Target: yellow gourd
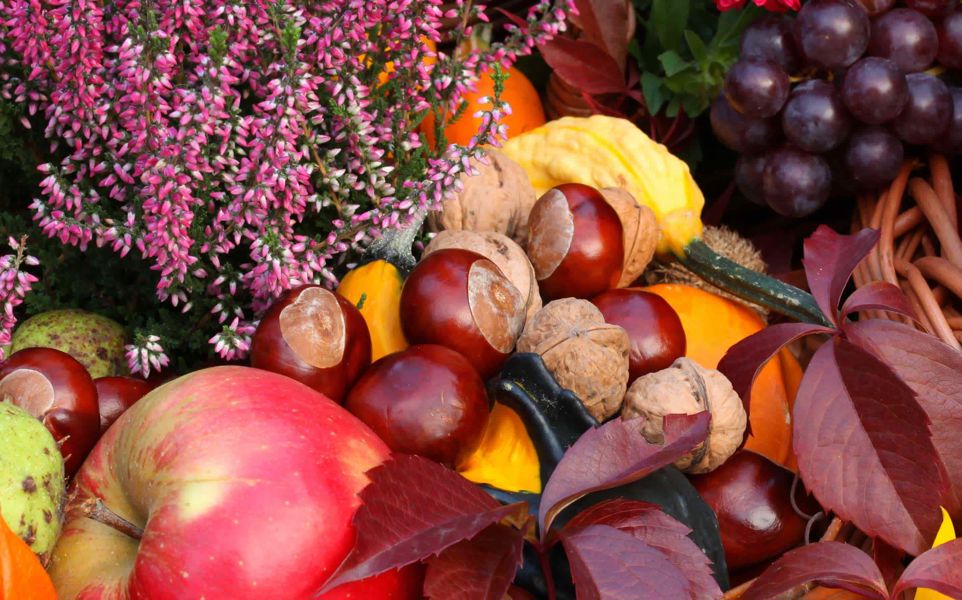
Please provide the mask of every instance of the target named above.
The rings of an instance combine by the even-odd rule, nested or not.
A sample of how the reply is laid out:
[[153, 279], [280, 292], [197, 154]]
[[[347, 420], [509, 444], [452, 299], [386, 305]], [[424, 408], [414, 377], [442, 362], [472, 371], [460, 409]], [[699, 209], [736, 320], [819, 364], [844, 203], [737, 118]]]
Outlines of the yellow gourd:
[[[943, 508], [942, 510], [943, 518], [942, 524], [934, 542], [933, 548], [952, 540], [956, 539], [956, 534], [953, 523], [947, 511]], [[916, 592], [915, 600], [953, 600], [950, 597], [930, 589], [925, 588], [921, 588]]]
[[521, 419], [515, 411], [499, 403], [495, 403], [481, 445], [458, 469], [461, 475], [472, 482], [489, 485], [510, 492], [526, 491], [534, 493], [541, 493], [540, 466], [538, 454]]
[[399, 312], [400, 298], [404, 279], [399, 269], [387, 260], [379, 259], [362, 265], [352, 270], [343, 277], [337, 289], [338, 293], [358, 307], [368, 326], [372, 344], [372, 361], [407, 348], [408, 344], [402, 331]]

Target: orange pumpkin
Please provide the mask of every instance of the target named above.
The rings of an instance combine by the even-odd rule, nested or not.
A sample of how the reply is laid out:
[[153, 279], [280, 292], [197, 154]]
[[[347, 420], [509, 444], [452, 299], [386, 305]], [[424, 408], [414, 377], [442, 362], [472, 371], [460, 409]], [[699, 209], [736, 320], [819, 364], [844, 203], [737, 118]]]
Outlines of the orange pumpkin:
[[[687, 356], [707, 368], [717, 368], [718, 363], [732, 345], [764, 328], [766, 324], [758, 314], [741, 304], [697, 288], [679, 284], [660, 284], [645, 289], [664, 298], [678, 313], [687, 337]], [[791, 409], [802, 375], [802, 369], [790, 351], [784, 350], [763, 368], [753, 385], [750, 418], [752, 433], [747, 439], [745, 447], [761, 454], [793, 470], [797, 467], [792, 449]]]
[[[511, 113], [502, 117], [498, 122], [506, 125], [509, 138], [544, 125], [545, 117], [543, 106], [536, 90], [528, 78], [520, 70], [511, 67], [500, 98], [511, 106]], [[494, 99], [494, 81], [489, 72], [482, 72], [477, 83], [476, 91], [466, 93], [461, 99], [467, 103], [467, 107], [456, 121], [447, 124], [443, 131], [448, 143], [467, 145], [478, 132], [482, 124], [482, 119], [474, 115], [479, 111], [491, 108], [491, 102], [481, 103], [482, 98]], [[435, 148], [435, 118], [433, 112], [429, 112], [421, 124], [420, 129], [430, 147]]]
[[35, 554], [8, 526], [0, 516], [0, 600], [56, 600], [57, 596], [51, 580]]

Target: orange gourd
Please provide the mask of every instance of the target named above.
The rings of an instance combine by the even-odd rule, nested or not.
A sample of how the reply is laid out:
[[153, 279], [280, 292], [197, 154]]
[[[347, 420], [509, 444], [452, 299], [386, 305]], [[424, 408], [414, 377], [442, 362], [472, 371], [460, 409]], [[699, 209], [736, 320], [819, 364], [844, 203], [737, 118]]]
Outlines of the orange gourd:
[[[732, 345], [764, 328], [766, 324], [758, 314], [741, 304], [700, 289], [680, 284], [659, 284], [645, 289], [662, 297], [673, 307], [680, 317], [687, 339], [687, 356], [706, 368], [717, 368], [718, 363]], [[780, 354], [763, 368], [753, 385], [750, 418], [752, 433], [747, 439], [745, 447], [761, 454], [795, 471], [797, 467], [792, 449], [791, 409], [802, 375], [802, 369], [790, 351], [782, 350]]]
[[35, 554], [8, 526], [0, 516], [0, 600], [56, 600], [57, 596], [51, 580]]
[[[519, 70], [512, 67], [508, 71], [501, 99], [510, 105], [511, 113], [502, 117], [498, 122], [507, 126], [508, 139], [546, 124], [544, 110], [539, 95], [530, 80]], [[476, 91], [465, 93], [461, 99], [467, 103], [467, 107], [457, 120], [446, 125], [444, 133], [448, 143], [466, 145], [477, 133], [482, 124], [481, 118], [473, 116], [479, 111], [491, 108], [491, 102], [481, 103], [481, 98], [494, 98], [494, 81], [489, 72], [482, 72], [477, 83]], [[430, 147], [435, 148], [435, 116], [430, 110], [420, 126], [420, 130]]]

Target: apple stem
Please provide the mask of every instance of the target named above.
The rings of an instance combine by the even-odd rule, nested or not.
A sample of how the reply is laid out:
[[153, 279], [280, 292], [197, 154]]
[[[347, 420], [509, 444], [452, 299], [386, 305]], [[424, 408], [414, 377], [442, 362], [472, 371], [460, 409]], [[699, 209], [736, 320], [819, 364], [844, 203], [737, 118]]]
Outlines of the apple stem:
[[142, 539], [143, 535], [143, 529], [120, 516], [108, 508], [100, 498], [94, 498], [84, 502], [82, 509], [84, 516], [105, 525], [109, 526], [126, 535], [138, 541]]

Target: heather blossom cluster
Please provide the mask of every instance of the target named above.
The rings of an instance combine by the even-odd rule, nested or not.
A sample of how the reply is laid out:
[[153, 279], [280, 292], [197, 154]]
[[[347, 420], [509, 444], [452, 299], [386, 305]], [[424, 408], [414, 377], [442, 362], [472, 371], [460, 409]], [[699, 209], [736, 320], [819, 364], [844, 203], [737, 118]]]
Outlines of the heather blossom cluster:
[[[182, 3], [147, 0], [0, 0], [0, 95], [23, 108], [23, 127], [41, 128], [50, 145], [50, 160], [40, 167], [44, 179], [30, 209], [44, 234], [85, 250], [91, 243], [146, 260], [157, 275], [157, 296], [163, 303], [217, 324], [208, 342], [224, 360], [244, 357], [260, 314], [282, 291], [304, 283], [336, 284], [336, 272], [386, 230], [415, 222], [457, 188], [459, 175], [504, 133], [497, 121], [510, 107], [492, 97], [478, 133], [467, 146], [438, 144], [437, 151], [423, 145], [416, 128], [428, 111], [456, 113], [483, 68], [506, 66], [563, 29], [575, 0], [541, 0], [507, 26], [502, 40], [470, 53], [432, 51], [441, 40], [444, 21], [460, 23], [453, 33], [454, 43], [472, 34], [470, 23], [487, 21], [486, 7], [462, 0], [446, 11], [441, 0], [331, 0], [315, 2], [204, 0]], [[165, 346], [173, 342], [141, 327], [127, 353], [132, 371], [146, 373], [166, 365]]]
[[4, 352], [3, 348], [11, 343], [11, 335], [13, 328], [16, 323], [15, 310], [21, 303], [33, 284], [38, 281], [37, 277], [23, 269], [24, 266], [35, 266], [39, 264], [37, 258], [25, 254], [26, 238], [17, 239], [10, 237], [7, 243], [14, 252], [0, 257], [0, 297], [3, 303], [3, 313], [0, 317], [0, 359], [4, 358]]

